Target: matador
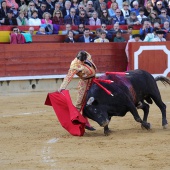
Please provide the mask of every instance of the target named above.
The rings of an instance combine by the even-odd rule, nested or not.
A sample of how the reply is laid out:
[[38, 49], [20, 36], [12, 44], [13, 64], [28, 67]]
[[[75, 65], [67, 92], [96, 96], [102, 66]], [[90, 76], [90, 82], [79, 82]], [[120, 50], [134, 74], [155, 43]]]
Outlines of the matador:
[[[70, 68], [67, 75], [64, 79], [60, 87], [59, 91], [66, 89], [66, 88], [74, 76], [75, 75], [77, 75], [80, 79], [78, 85], [78, 92], [77, 99], [75, 105], [75, 106], [80, 112], [82, 109], [83, 105], [87, 92], [87, 91], [91, 85], [92, 81], [95, 76], [97, 68], [96, 67], [92, 60], [91, 56], [88, 52], [84, 51], [80, 51], [77, 55], [75, 59], [71, 62]], [[89, 126], [87, 127], [85, 127], [89, 130], [95, 130], [93, 127]]]

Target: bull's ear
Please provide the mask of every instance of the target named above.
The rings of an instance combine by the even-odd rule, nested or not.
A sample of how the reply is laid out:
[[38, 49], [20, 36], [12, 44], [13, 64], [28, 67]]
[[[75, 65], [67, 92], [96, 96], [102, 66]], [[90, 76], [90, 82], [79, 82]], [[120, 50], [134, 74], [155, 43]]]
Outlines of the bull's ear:
[[88, 101], [87, 100], [87, 105], [91, 105], [94, 101], [94, 97], [90, 97]]

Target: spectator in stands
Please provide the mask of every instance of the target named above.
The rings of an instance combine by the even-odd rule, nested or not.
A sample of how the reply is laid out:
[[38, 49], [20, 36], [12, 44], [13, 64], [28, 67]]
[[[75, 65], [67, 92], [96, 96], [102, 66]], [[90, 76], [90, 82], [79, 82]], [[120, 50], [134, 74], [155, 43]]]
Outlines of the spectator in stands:
[[79, 16], [80, 24], [87, 25], [89, 25], [89, 19], [88, 19], [85, 11], [83, 10], [82, 9], [79, 13]]
[[41, 19], [41, 23], [44, 24], [52, 24], [52, 20], [49, 18], [51, 18], [51, 14], [49, 12], [45, 12], [43, 15], [43, 19]]
[[6, 3], [7, 7], [11, 9], [12, 11], [13, 9], [13, 13], [16, 14], [17, 14], [18, 6], [18, 5], [15, 0], [6, 0]]
[[93, 42], [93, 39], [90, 35], [90, 29], [89, 28], [85, 28], [83, 36], [79, 37], [78, 42], [82, 42], [87, 43]]
[[105, 43], [110, 41], [106, 38], [106, 32], [102, 31], [100, 33], [100, 37], [94, 40], [94, 43]]
[[163, 25], [162, 31], [163, 30], [167, 33], [169, 33], [170, 31], [170, 23], [167, 21], [165, 21]]
[[50, 13], [52, 15], [54, 10], [55, 4], [56, 3], [51, 0], [45, 0], [46, 6], [46, 11]]
[[[72, 30], [72, 26], [70, 24], [66, 24], [65, 27], [66, 29], [62, 31], [62, 35], [67, 35], [69, 30]], [[78, 32], [73, 30], [74, 35], [78, 34]]]
[[155, 28], [157, 27], [153, 28], [153, 32], [151, 33], [147, 33], [147, 34], [144, 39], [143, 41], [146, 42], [152, 42], [154, 38], [158, 37], [157, 36], [156, 31], [160, 29], [159, 28]]
[[170, 16], [170, 0], [168, 3], [168, 7], [166, 8], [167, 10], [167, 15]]
[[45, 12], [43, 15], [43, 19], [41, 19], [41, 27], [45, 27], [45, 31], [49, 33], [50, 34], [54, 33], [53, 32], [53, 28], [52, 21], [50, 18], [51, 18], [51, 14], [49, 12]]
[[162, 8], [161, 11], [161, 15], [159, 15], [159, 17], [161, 20], [161, 24], [162, 24], [166, 21], [170, 22], [170, 16], [167, 15], [167, 9], [166, 8]]
[[144, 7], [144, 15], [148, 17], [152, 11], [153, 9], [153, 5], [151, 1], [147, 1], [145, 6]]
[[40, 27], [38, 31], [37, 30], [36, 35], [48, 35], [48, 33], [46, 32], [44, 27]]
[[15, 17], [13, 17], [13, 10], [8, 10], [7, 12], [7, 16], [3, 19], [1, 21], [2, 25], [17, 25], [17, 21]]
[[33, 0], [33, 1], [35, 5], [36, 9], [39, 9], [40, 5], [41, 5], [42, 1], [37, 0]]
[[69, 43], [75, 43], [76, 41], [74, 37], [73, 38], [74, 34], [72, 30], [69, 30], [67, 36], [67, 37], [64, 41], [64, 42]]
[[59, 2], [56, 2], [55, 5], [54, 12], [53, 13], [56, 11], [60, 10], [61, 11], [63, 7], [61, 7]]
[[152, 25], [153, 24], [156, 22], [158, 22], [160, 25], [161, 21], [161, 20], [158, 16], [157, 11], [153, 10], [149, 16], [148, 17], [148, 18]]
[[10, 37], [10, 44], [24, 44], [25, 43], [25, 39], [23, 35], [21, 34], [20, 33], [19, 29], [17, 27], [13, 27], [13, 32], [11, 32]]
[[119, 23], [116, 23], [112, 26], [114, 27], [107, 32], [112, 32], [112, 34], [116, 34], [116, 33], [119, 29], [122, 33], [126, 33], [127, 32], [123, 30], [119, 28], [121, 27], [120, 26]]
[[144, 10], [141, 6], [141, 8], [139, 8], [139, 15], [137, 17], [140, 22], [141, 24], [143, 19], [144, 20], [147, 18], [144, 14]]
[[28, 33], [29, 32], [33, 37], [34, 33], [34, 27], [29, 27]]
[[127, 33], [129, 34], [129, 40], [133, 38], [132, 32], [133, 30], [133, 26], [132, 25], [128, 25]]
[[85, 26], [83, 24], [79, 24], [78, 27], [78, 31], [77, 29], [78, 34], [83, 34], [85, 29]]
[[131, 12], [130, 15], [129, 19], [128, 17], [126, 21], [128, 25], [140, 25], [141, 24], [137, 17], [135, 12]]
[[79, 1], [80, 0], [71, 0], [71, 8], [78, 9]]
[[85, 8], [86, 12], [88, 18], [92, 17], [92, 14], [95, 10], [93, 6], [93, 2], [94, 1], [90, 0], [87, 2], [86, 10]]
[[113, 40], [113, 42], [126, 42], [126, 40], [125, 40], [123, 36], [122, 38], [122, 33], [119, 29], [116, 33], [116, 35]]
[[58, 2], [60, 5], [60, 6], [61, 12], [64, 7], [65, 1], [63, 0], [58, 0]]
[[153, 25], [154, 29], [155, 27], [161, 29], [161, 25], [157, 22], [156, 21]]
[[[129, 62], [129, 56], [130, 58], [129, 53], [129, 42], [142, 42], [142, 40], [140, 38], [140, 34], [134, 34], [132, 39], [128, 40], [128, 41], [126, 45], [125, 51], [127, 58], [127, 62]], [[127, 66], [127, 71], [129, 68], [129, 63]]]
[[42, 2], [39, 9], [38, 10], [38, 17], [39, 19], [43, 19], [43, 14], [48, 11], [46, 9], [47, 6], [45, 2]]
[[102, 13], [100, 20], [101, 18], [101, 24], [112, 25], [113, 21], [113, 18], [110, 17], [108, 13], [108, 10], [103, 10]]
[[19, 7], [19, 11], [23, 11], [24, 12], [24, 16], [28, 19], [28, 6], [27, 5], [23, 5]]
[[76, 9], [76, 15], [79, 15], [81, 11], [85, 11], [86, 14], [85, 7], [83, 4], [79, 4], [78, 9]]
[[156, 6], [153, 7], [153, 10], [157, 11], [157, 14], [160, 15], [161, 13], [161, 9], [163, 8], [162, 1], [160, 1], [160, 0], [156, 2]]
[[131, 4], [133, 4], [133, 8], [131, 8], [131, 12], [135, 12], [137, 17], [139, 14], [139, 5], [138, 1], [135, 1]]
[[116, 9], [116, 14], [117, 15], [113, 16], [113, 24], [118, 23], [120, 24], [118, 25], [125, 25], [126, 22], [125, 21], [124, 16], [121, 16], [121, 10], [120, 9]]
[[73, 8], [70, 9], [70, 14], [65, 16], [64, 18], [64, 22], [65, 24], [78, 25], [80, 24], [80, 20], [79, 16], [76, 15], [76, 10]]
[[62, 15], [62, 12], [59, 10], [55, 10], [53, 14], [52, 23], [52, 24], [63, 25], [64, 25], [64, 19]]
[[110, 8], [112, 3], [116, 2], [116, 0], [108, 0], [107, 3], [107, 9], [109, 9]]
[[99, 8], [101, 4], [102, 2], [103, 4], [104, 0], [98, 0], [94, 1], [94, 7], [96, 12], [98, 8]]
[[163, 37], [165, 33], [166, 32], [162, 30], [158, 30], [156, 31], [157, 37], [156, 37], [151, 41], [154, 42], [159, 42], [166, 41], [165, 37], [164, 39]]
[[41, 21], [38, 17], [38, 13], [36, 9], [35, 11], [32, 11], [32, 16], [33, 17], [29, 18], [29, 26], [40, 26], [41, 25]]
[[113, 3], [112, 3], [110, 8], [108, 10], [109, 16], [112, 17], [116, 15], [116, 9], [118, 9], [118, 4], [119, 3], [115, 2]]
[[113, 28], [109, 30], [107, 34], [107, 38], [111, 41], [113, 41], [113, 34], [114, 36], [117, 32], [118, 31], [122, 32], [123, 33], [127, 33], [127, 31], [120, 29], [119, 23], [115, 23], [113, 26]]
[[107, 33], [108, 33], [107, 26], [106, 24], [102, 24], [101, 26], [101, 30]]
[[23, 5], [27, 5], [27, 4], [26, 0], [16, 0], [16, 3], [18, 4], [18, 8], [19, 7]]
[[93, 26], [96, 25], [101, 25], [101, 21], [98, 17], [98, 14], [95, 10], [92, 14], [92, 16], [93, 17], [89, 18], [89, 25]]
[[98, 13], [98, 17], [101, 18], [102, 14], [103, 9], [104, 10], [107, 10], [106, 5], [105, 1], [104, 3], [103, 1], [101, 4], [100, 2], [100, 6], [97, 8], [96, 12]]
[[17, 21], [17, 25], [20, 26], [26, 26], [30, 24], [28, 24], [28, 20], [24, 15], [24, 11], [19, 11], [19, 15], [16, 19]]
[[125, 1], [122, 3], [123, 7], [121, 10], [122, 11], [121, 15], [123, 15], [125, 20], [129, 17], [130, 17], [129, 3], [126, 1]]
[[63, 17], [67, 16], [65, 15], [70, 15], [71, 2], [67, 0], [66, 2], [65, 0], [65, 5], [62, 10]]
[[38, 9], [36, 7], [34, 2], [32, 1], [30, 1], [28, 5], [27, 14], [28, 19], [32, 17], [32, 12], [34, 11], [38, 11]]
[[6, 17], [7, 15], [7, 11], [11, 8], [7, 7], [6, 2], [7, 1], [1, 1], [0, 15], [0, 20]]
[[82, 0], [80, 3], [81, 6], [82, 4], [84, 8], [85, 6], [86, 8], [88, 0]]
[[102, 30], [101, 28], [97, 28], [96, 30], [96, 34], [95, 32], [96, 35], [93, 39], [94, 42], [96, 39], [100, 38], [100, 37]]
[[153, 32], [153, 28], [150, 22], [151, 21], [144, 21], [142, 28], [140, 28], [139, 33], [142, 41], [143, 40], [144, 40], [145, 37], [147, 33], [152, 33]]

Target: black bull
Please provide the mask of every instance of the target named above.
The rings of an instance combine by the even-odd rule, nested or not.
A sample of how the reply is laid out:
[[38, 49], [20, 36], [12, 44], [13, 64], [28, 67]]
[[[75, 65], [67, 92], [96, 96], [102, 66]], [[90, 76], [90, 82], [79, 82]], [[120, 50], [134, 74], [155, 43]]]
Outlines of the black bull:
[[[127, 71], [125, 75], [115, 74], [105, 75], [100, 77], [99, 79], [109, 80], [113, 80], [113, 83], [110, 84], [101, 82], [100, 84], [113, 94], [113, 96], [107, 94], [105, 90], [104, 90], [96, 84], [94, 82], [87, 93], [84, 109], [83, 107], [83, 115], [97, 122], [100, 126], [104, 127], [104, 131], [105, 135], [109, 135], [109, 130], [108, 125], [110, 121], [112, 116], [124, 116], [129, 111], [137, 122], [141, 123], [141, 126], [149, 130], [151, 127], [150, 123], [147, 122], [149, 111], [149, 105], [154, 101], [161, 111], [162, 115], [162, 125], [165, 129], [168, 123], [166, 117], [166, 105], [163, 103], [156, 81], [160, 81], [165, 84], [170, 84], [170, 80], [162, 76], [159, 76], [155, 78], [149, 73], [145, 71], [141, 70], [135, 70], [131, 71]], [[144, 113], [143, 120], [140, 117], [138, 113], [137, 108], [142, 109]]]

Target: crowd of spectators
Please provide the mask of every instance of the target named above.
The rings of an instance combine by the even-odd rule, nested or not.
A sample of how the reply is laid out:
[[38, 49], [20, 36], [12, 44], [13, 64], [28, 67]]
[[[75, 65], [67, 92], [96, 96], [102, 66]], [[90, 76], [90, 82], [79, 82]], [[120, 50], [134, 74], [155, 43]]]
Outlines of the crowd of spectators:
[[[154, 28], [159, 28], [165, 31], [164, 38], [166, 37], [166, 33], [170, 31], [169, 22], [170, 24], [170, 2], [163, 0], [140, 1], [132, 0], [128, 1], [112, 0], [68, 0], [35, 0], [31, 1], [25, 0], [2, 0], [0, 6], [0, 25], [29, 26], [40, 26], [39, 31], [35, 34], [53, 34], [55, 31], [55, 25], [65, 25], [66, 30], [62, 31], [62, 35], [67, 35], [67, 38], [65, 42], [77, 42], [74, 39], [74, 35], [79, 34], [85, 35], [79, 38], [78, 42], [106, 42], [111, 41], [118, 42], [122, 42], [126, 41], [122, 37], [122, 33], [128, 33], [131, 40], [132, 34], [128, 32], [136, 25], [141, 25], [139, 32], [141, 40], [143, 41], [148, 33], [154, 33]], [[92, 31], [84, 27], [87, 25], [93, 26], [95, 25], [100, 27], [100, 28], [97, 40], [90, 36], [91, 32]], [[128, 30], [122, 30], [118, 27], [121, 25], [128, 25]], [[113, 28], [109, 30], [106, 29], [107, 25], [113, 25]], [[79, 30], [72, 30], [72, 26], [77, 26]], [[86, 35], [89, 33], [89, 36]]]

